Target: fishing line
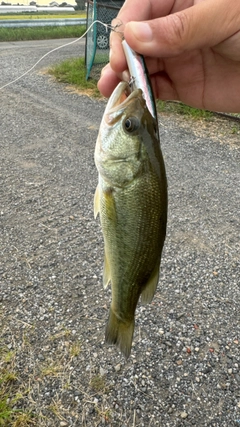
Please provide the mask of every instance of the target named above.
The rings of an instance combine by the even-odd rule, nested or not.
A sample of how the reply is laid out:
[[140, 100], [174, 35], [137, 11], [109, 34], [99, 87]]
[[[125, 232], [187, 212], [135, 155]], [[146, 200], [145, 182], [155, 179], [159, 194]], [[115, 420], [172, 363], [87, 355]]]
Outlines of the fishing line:
[[102, 25], [106, 28], [106, 32], [110, 29], [112, 31], [123, 33], [121, 31], [117, 30], [118, 27], [122, 25], [123, 24], [118, 24], [114, 26], [110, 25], [98, 20], [96, 20], [92, 22], [92, 23], [86, 31], [78, 38], [77, 39], [65, 44], [55, 48], [51, 50], [45, 54], [28, 70], [18, 77], [12, 81], [2, 86], [0, 89], [1, 90], [13, 84], [28, 74], [46, 57], [52, 53], [60, 49], [73, 44], [77, 42], [83, 38], [89, 31], [95, 23], [98, 23]]

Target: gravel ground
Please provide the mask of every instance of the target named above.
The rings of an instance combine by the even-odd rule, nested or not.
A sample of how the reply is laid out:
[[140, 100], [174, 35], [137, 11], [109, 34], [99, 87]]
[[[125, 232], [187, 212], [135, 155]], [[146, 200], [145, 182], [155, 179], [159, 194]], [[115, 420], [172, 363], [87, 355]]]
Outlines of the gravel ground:
[[[169, 185], [169, 218], [159, 286], [152, 305], [138, 307], [132, 354], [127, 362], [115, 348], [104, 345], [104, 334], [111, 294], [102, 289], [103, 242], [99, 222], [93, 219], [93, 196], [98, 179], [93, 158], [95, 142], [105, 103], [72, 92], [64, 85], [59, 85], [41, 71], [51, 63], [83, 53], [84, 45], [79, 43], [47, 57], [31, 74], [0, 92], [1, 101], [0, 142], [1, 146], [0, 193], [1, 242], [0, 287], [0, 354], [8, 355], [8, 368], [16, 375], [11, 393], [17, 393], [15, 407], [32, 413], [35, 417], [30, 424], [42, 427], [71, 426], [115, 426], [119, 427], [146, 426], [207, 426], [232, 427], [240, 425], [240, 350], [239, 227], [239, 125], [216, 119], [210, 122], [198, 122], [178, 116], [164, 115], [160, 117], [161, 138]], [[62, 41], [0, 43], [1, 86], [28, 69], [43, 54]], [[6, 369], [6, 357], [0, 359], [0, 367]]]

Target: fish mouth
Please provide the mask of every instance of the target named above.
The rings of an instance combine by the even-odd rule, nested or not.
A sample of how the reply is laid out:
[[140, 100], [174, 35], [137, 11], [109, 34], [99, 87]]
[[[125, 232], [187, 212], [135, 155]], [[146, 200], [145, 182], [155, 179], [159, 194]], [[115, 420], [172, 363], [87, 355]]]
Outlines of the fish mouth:
[[124, 108], [128, 102], [132, 100], [134, 98], [138, 98], [143, 100], [142, 91], [141, 89], [137, 89], [133, 91], [132, 91], [131, 87], [128, 82], [120, 82], [113, 92], [111, 96], [108, 101], [107, 107], [105, 112], [108, 114], [113, 112], [120, 107]]
[[[104, 116], [104, 120], [107, 125], [112, 126], [117, 123], [124, 113], [129, 106], [136, 101], [140, 108], [144, 108], [146, 105], [145, 98], [144, 100], [142, 89], [136, 89], [133, 91], [129, 83], [125, 82], [120, 82], [110, 97], [106, 107]], [[135, 114], [137, 111], [135, 109]]]

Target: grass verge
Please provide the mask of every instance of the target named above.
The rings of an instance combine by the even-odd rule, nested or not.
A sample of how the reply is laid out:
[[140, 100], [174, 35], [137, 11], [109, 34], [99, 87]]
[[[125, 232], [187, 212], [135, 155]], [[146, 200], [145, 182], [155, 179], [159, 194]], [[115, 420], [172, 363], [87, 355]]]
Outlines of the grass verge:
[[77, 38], [81, 36], [86, 30], [85, 26], [60, 26], [58, 27], [44, 27], [22, 28], [0, 28], [0, 42], [16, 41], [37, 40], [55, 39], [62, 38]]
[[[67, 60], [49, 69], [49, 73], [55, 77], [59, 82], [67, 83], [76, 86], [76, 88], [89, 95], [97, 97], [101, 96], [97, 88], [97, 80], [91, 79], [86, 82], [86, 72], [85, 63], [83, 58], [77, 58], [68, 60]], [[158, 100], [156, 104], [158, 112], [171, 113], [176, 113], [198, 119], [202, 118], [207, 120], [212, 118], [213, 113], [203, 110], [196, 109], [188, 106], [181, 103], [176, 103], [161, 101]]]
[[158, 112], [171, 113], [175, 113], [197, 119], [202, 119], [209, 120], [213, 117], [213, 113], [207, 110], [197, 109], [186, 105], [180, 102], [165, 101], [157, 100], [156, 104]]
[[99, 97], [101, 96], [97, 88], [97, 81], [93, 79], [86, 81], [86, 71], [84, 58], [73, 58], [75, 59], [70, 59], [63, 62], [53, 67], [48, 70], [49, 74], [53, 75], [59, 82], [66, 83], [73, 85], [78, 89], [90, 96]]

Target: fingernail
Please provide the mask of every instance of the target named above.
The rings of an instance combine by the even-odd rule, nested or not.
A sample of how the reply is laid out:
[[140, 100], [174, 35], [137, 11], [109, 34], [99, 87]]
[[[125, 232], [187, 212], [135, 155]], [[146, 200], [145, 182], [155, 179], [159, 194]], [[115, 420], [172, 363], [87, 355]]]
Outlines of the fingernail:
[[102, 68], [101, 73], [101, 78], [105, 73], [105, 71], [109, 68], [109, 64], [108, 64]]
[[126, 71], [123, 71], [121, 76], [123, 81], [129, 82], [130, 78], [130, 75], [128, 70], [124, 70]]
[[144, 22], [132, 22], [127, 25], [131, 26], [131, 30], [136, 38], [140, 41], [145, 42], [150, 42], [152, 39], [153, 33], [152, 35], [152, 30], [149, 24]]

